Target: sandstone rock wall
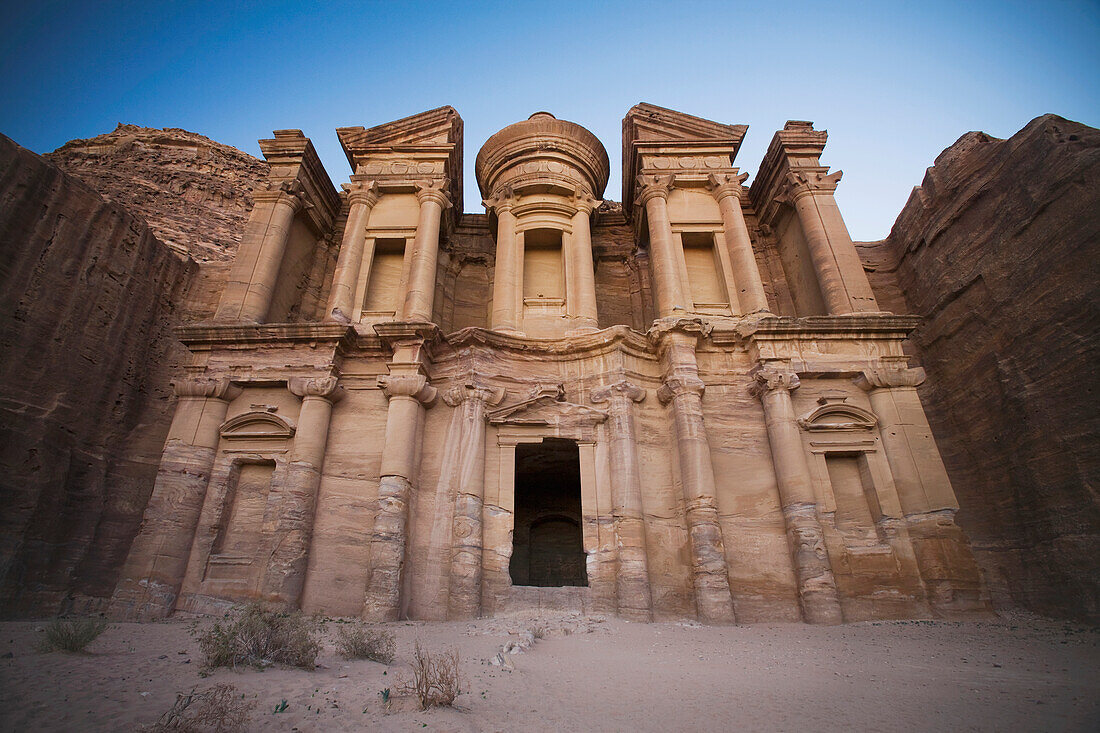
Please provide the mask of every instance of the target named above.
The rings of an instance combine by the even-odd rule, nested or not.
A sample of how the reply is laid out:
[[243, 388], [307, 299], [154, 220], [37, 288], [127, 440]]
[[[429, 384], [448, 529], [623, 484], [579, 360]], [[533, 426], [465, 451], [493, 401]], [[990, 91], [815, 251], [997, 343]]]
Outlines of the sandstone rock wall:
[[1100, 253], [1100, 131], [1050, 114], [1036, 119], [1009, 140], [999, 140], [977, 132], [968, 133], [940, 155], [899, 216], [887, 240], [860, 247], [882, 307], [923, 315], [926, 321], [911, 341], [929, 376], [921, 395], [960, 503], [959, 522], [967, 532], [998, 604], [1019, 604], [1045, 614], [1100, 620], [1100, 502], [1095, 491], [1100, 475], [1100, 381], [1097, 377], [1100, 288], [1096, 266]]
[[196, 267], [192, 261], [159, 243], [145, 222], [33, 153], [0, 135], [0, 363], [0, 612], [7, 614], [42, 613], [84, 607], [86, 601], [109, 596], [150, 493], [173, 403], [166, 374], [184, 351], [169, 333]]
[[174, 128], [158, 129], [120, 123], [114, 131], [89, 139], [71, 141], [45, 157], [66, 172], [78, 177], [107, 199], [144, 218], [158, 239], [200, 263], [231, 263], [241, 240], [249, 213], [253, 207], [252, 190], [268, 174], [268, 164], [232, 147], [215, 142], [201, 135]]

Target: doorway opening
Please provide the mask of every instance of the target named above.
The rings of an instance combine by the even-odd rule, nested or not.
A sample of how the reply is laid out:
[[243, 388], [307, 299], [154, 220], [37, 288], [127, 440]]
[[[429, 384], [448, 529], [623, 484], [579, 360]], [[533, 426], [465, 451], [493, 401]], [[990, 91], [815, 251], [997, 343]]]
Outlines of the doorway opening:
[[513, 585], [549, 587], [587, 586], [586, 557], [583, 547], [581, 524], [582, 515], [579, 449], [573, 440], [548, 438], [539, 444], [520, 444], [516, 448], [515, 499], [515, 518], [510, 574]]

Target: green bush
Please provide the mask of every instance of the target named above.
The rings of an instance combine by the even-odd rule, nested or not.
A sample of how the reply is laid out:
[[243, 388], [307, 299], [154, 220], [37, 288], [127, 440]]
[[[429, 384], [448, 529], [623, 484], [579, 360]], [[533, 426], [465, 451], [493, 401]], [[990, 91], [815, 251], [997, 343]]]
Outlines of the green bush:
[[53, 620], [46, 626], [43, 638], [37, 642], [36, 647], [41, 652], [65, 651], [70, 652], [82, 652], [89, 643], [101, 635], [106, 629], [108, 625], [105, 620], [92, 618], [68, 620], [58, 619]]
[[385, 664], [391, 664], [395, 658], [396, 650], [396, 642], [394, 634], [381, 629], [376, 629], [356, 624], [339, 627], [336, 633], [336, 648], [338, 653], [346, 659], [367, 659]]
[[223, 623], [217, 622], [200, 636], [200, 647], [203, 657], [203, 666], [207, 669], [245, 665], [262, 668], [275, 664], [281, 664], [313, 670], [321, 646], [315, 635], [317, 624], [306, 618], [300, 612], [280, 613], [265, 609], [261, 604], [253, 603], [237, 610]]

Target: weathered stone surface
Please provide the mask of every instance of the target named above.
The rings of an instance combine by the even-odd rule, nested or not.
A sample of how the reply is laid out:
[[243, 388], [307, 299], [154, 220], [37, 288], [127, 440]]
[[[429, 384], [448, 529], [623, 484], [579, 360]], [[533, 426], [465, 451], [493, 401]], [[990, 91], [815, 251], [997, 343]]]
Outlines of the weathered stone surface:
[[196, 265], [159, 242], [143, 221], [45, 160], [0, 135], [0, 343], [0, 583], [0, 611], [6, 614], [56, 612], [109, 597], [148, 500], [172, 410], [165, 366], [183, 356], [169, 331]]
[[860, 246], [881, 306], [897, 312], [913, 312], [927, 319], [912, 337], [913, 350], [929, 375], [919, 392], [959, 501], [958, 523], [968, 534], [995, 600], [1002, 606], [1018, 604], [1046, 614], [1100, 620], [1100, 505], [1095, 490], [1100, 474], [1100, 413], [1097, 409], [1100, 282], [1094, 265], [1100, 258], [1100, 131], [1053, 115], [1039, 117], [1006, 141], [977, 132], [967, 133], [937, 158], [901, 213], [886, 241]]
[[73, 140], [44, 157], [68, 173], [78, 177], [108, 200], [145, 219], [158, 239], [177, 251], [187, 254], [197, 262], [231, 262], [241, 241], [245, 223], [253, 206], [252, 191], [268, 173], [269, 165], [241, 151], [192, 132], [176, 128], [155, 129], [120, 123], [114, 131], [85, 140]]
[[[600, 200], [608, 169], [602, 145], [576, 125], [542, 113], [495, 136], [478, 158], [487, 214], [461, 214], [462, 124], [456, 110], [444, 107], [373, 128], [343, 128], [338, 133], [355, 171], [340, 194], [300, 130], [279, 130], [259, 144], [272, 167], [254, 189], [233, 263], [207, 261], [187, 297], [175, 298], [186, 325], [175, 330], [190, 354], [170, 433], [141, 432], [164, 448], [158, 459], [148, 445], [147, 514], [115, 589], [111, 610], [120, 617], [215, 611], [257, 597], [310, 611], [376, 618], [448, 619], [509, 612], [527, 607], [613, 612], [638, 620], [693, 617], [713, 623], [803, 620], [814, 623], [974, 614], [988, 610], [988, 596], [964, 530], [954, 519], [960, 506], [917, 390], [925, 373], [911, 367], [907, 337], [920, 323], [887, 245], [862, 247], [875, 263], [862, 267], [833, 196], [839, 176], [820, 163], [827, 134], [793, 120], [777, 133], [750, 191], [732, 164], [744, 130], [643, 103], [624, 119], [624, 160], [631, 197], [626, 208]], [[147, 372], [165, 383], [175, 362], [159, 360]], [[965, 385], [945, 397], [921, 385], [925, 398], [965, 401]], [[971, 491], [960, 518], [983, 500]]]

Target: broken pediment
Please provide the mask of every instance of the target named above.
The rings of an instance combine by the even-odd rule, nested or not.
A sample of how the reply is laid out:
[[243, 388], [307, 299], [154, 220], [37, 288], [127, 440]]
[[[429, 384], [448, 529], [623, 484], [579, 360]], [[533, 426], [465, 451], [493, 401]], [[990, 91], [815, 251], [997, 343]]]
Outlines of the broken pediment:
[[262, 411], [257, 410], [243, 413], [227, 420], [219, 429], [220, 436], [225, 439], [279, 439], [283, 440], [291, 438], [295, 432], [295, 427], [287, 420], [266, 410]]
[[870, 430], [876, 426], [877, 420], [873, 413], [855, 405], [848, 404], [845, 396], [825, 395], [818, 399], [818, 407], [798, 418], [798, 425], [808, 431], [822, 431], [831, 430], [835, 431]]
[[360, 159], [374, 152], [389, 149], [447, 146], [456, 146], [461, 151], [463, 125], [462, 120], [454, 108], [446, 106], [369, 128], [360, 126], [337, 128], [337, 135], [352, 167], [356, 168]]
[[709, 172], [731, 169], [735, 158], [748, 127], [741, 124], [724, 124], [647, 103], [639, 103], [630, 109], [623, 121], [623, 202], [633, 202], [636, 177], [656, 162], [666, 173], [670, 167], [707, 168]]
[[561, 385], [547, 387], [539, 386], [529, 398], [521, 402], [494, 410], [488, 413], [489, 423], [496, 425], [552, 426], [570, 425], [575, 426], [594, 426], [605, 421], [608, 416], [606, 412], [582, 405], [564, 401], [564, 392]]

